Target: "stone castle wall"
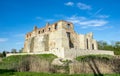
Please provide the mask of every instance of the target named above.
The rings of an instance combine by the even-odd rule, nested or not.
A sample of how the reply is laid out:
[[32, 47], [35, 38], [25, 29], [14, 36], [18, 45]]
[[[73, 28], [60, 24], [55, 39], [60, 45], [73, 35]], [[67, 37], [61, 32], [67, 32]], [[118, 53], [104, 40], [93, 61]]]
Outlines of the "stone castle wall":
[[20, 53], [14, 54], [16, 53], [12, 54], [14, 53], [8, 54], [7, 53], [7, 58], [8, 56], [17, 55], [27, 55], [40, 54], [53, 54], [61, 58], [69, 59], [73, 59], [79, 56], [88, 55], [103, 55], [101, 54], [108, 55], [114, 55], [114, 52], [112, 51], [98, 50], [93, 50], [95, 51], [91, 50], [87, 50], [73, 49], [66, 49], [63, 48], [59, 49], [55, 49], [48, 51], [35, 52], [29, 53]]
[[107, 53], [111, 55], [113, 54], [113, 52], [95, 51], [98, 50], [97, 43], [98, 42], [94, 39], [93, 38], [93, 33], [88, 33], [84, 35], [82, 34], [77, 34], [74, 30], [73, 24], [71, 22], [61, 21], [63, 20], [59, 21], [55, 23], [50, 25], [48, 22], [44, 28], [37, 29], [39, 28], [35, 27], [34, 27], [33, 31], [26, 34], [24, 46], [24, 48], [23, 52], [28, 53], [42, 53], [46, 52], [47, 53], [51, 53], [63, 58], [66, 57], [72, 57], [70, 58], [81, 55], [94, 54], [105, 54], [103, 53], [107, 54]]
[[64, 58], [69, 58], [67, 59], [74, 58], [75, 58], [79, 56], [88, 55], [103, 55], [101, 54], [108, 55], [114, 55], [114, 52], [113, 51], [99, 50], [87, 50], [73, 49], [66, 49], [64, 52]]

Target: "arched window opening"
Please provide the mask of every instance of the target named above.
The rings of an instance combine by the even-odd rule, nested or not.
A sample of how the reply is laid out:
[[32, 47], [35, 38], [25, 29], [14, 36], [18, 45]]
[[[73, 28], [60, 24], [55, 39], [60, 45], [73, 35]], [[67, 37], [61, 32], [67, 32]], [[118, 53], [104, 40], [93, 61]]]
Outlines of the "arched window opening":
[[59, 28], [58, 27], [57, 22], [55, 25], [55, 29]]
[[47, 29], [50, 31], [50, 28]]
[[87, 49], [89, 49], [88, 44], [88, 38], [86, 41], [87, 45]]
[[67, 24], [67, 28], [69, 29], [70, 28], [70, 24]]
[[31, 34], [29, 34], [30, 36], [31, 38]]
[[37, 33], [40, 34], [40, 31]]
[[44, 28], [42, 32], [44, 33]]
[[28, 39], [28, 35], [27, 33], [27, 37]]
[[69, 48], [74, 48], [74, 45], [71, 40], [70, 36], [70, 32], [67, 32], [67, 36], [69, 41]]
[[94, 50], [94, 44], [92, 44], [92, 50]]

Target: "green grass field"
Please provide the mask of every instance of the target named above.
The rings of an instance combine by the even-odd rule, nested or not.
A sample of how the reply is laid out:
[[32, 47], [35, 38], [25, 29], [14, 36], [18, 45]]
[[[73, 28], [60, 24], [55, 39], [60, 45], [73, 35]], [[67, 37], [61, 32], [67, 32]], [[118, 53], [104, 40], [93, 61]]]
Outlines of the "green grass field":
[[[57, 58], [55, 55], [51, 54], [43, 54], [39, 55], [20, 55], [7, 57], [2, 59], [2, 61], [0, 63], [0, 76], [120, 76], [120, 74], [107, 74], [101, 75], [87, 74], [73, 74], [71, 75], [67, 73], [66, 74], [58, 73], [52, 73], [48, 72], [50, 73], [46, 72], [45, 73], [39, 72], [35, 72], [37, 71], [33, 72], [27, 72], [29, 71], [25, 72], [18, 72], [14, 70], [15, 66], [19, 64], [18, 63], [22, 61], [26, 58], [31, 58], [29, 59], [34, 58], [35, 60], [38, 59], [43, 59], [49, 62], [50, 62], [54, 59]], [[81, 61], [87, 61], [91, 59], [103, 60], [107, 61], [105, 60], [110, 61], [108, 60], [112, 59], [112, 56], [104, 55], [90, 55], [88, 56], [81, 56], [76, 58], [76, 60]]]
[[108, 61], [113, 59], [113, 56], [109, 55], [86, 55], [84, 56], [80, 56], [76, 57], [76, 60], [81, 61], [90, 61], [92, 59], [103, 60], [101, 61], [105, 60], [103, 61]]
[[73, 75], [67, 74], [53, 73], [44, 73], [30, 72], [15, 72], [11, 70], [0, 70], [0, 76], [120, 76], [120, 74], [107, 74], [101, 75], [87, 74], [71, 74]]
[[47, 61], [50, 62], [54, 59], [58, 57], [52, 54], [40, 54], [38, 55], [19, 55], [11, 56], [3, 58], [1, 62], [0, 63], [0, 69], [12, 69], [14, 65], [15, 66], [19, 64], [18, 63], [22, 61], [26, 58], [30, 58], [30, 57], [38, 59], [42, 59]]

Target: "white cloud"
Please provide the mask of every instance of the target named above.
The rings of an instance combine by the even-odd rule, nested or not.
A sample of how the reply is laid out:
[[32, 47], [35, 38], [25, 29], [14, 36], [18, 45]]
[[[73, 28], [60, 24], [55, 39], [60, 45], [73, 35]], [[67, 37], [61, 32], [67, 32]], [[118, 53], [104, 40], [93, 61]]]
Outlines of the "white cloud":
[[78, 4], [77, 2], [77, 7], [80, 9], [84, 10], [88, 10], [92, 9], [91, 6], [80, 2]]
[[45, 22], [49, 22], [54, 21], [54, 19], [46, 19]]
[[88, 20], [84, 21], [79, 21], [80, 26], [81, 25], [90, 26], [94, 26], [94, 27], [98, 26], [102, 26], [108, 23], [107, 21], [103, 20]]
[[101, 9], [103, 8], [99, 9], [95, 12], [93, 16], [95, 16], [100, 13], [103, 9]]
[[17, 45], [19, 45], [23, 44], [23, 42], [16, 42]]
[[12, 32], [0, 32], [0, 34], [5, 35], [10, 35], [14, 33]]
[[95, 17], [102, 18], [109, 18], [109, 16], [107, 15], [99, 15]]
[[71, 22], [77, 25], [79, 25], [83, 28], [92, 27], [97, 27], [106, 25], [108, 22], [108, 21], [100, 19], [90, 19], [90, 20], [85, 17], [71, 16], [73, 17], [68, 17], [66, 20]]
[[40, 16], [36, 17], [37, 20], [41, 20], [42, 18], [43, 17], [38, 17]]
[[112, 26], [103, 26], [105, 27], [95, 28], [92, 30], [99, 30], [99, 31], [112, 28]]
[[90, 17], [95, 17], [105, 19], [105, 18], [109, 18], [109, 15], [99, 14], [103, 9], [103, 8], [99, 9]]
[[60, 18], [62, 18], [67, 17], [65, 15], [61, 14], [56, 14], [53, 16]]
[[24, 37], [26, 35], [22, 33], [20, 34], [13, 35], [15, 36], [13, 37]]
[[70, 2], [66, 2], [68, 3], [63, 3], [67, 6], [72, 6], [77, 5], [74, 7], [76, 7], [82, 10], [88, 10], [92, 9], [91, 6], [80, 2], [76, 3]]
[[8, 38], [0, 38], [0, 42], [4, 42], [8, 41]]
[[74, 15], [71, 17], [69, 17], [69, 19], [74, 20], [78, 19], [79, 20], [86, 20], [86, 17], [80, 16], [81, 17]]
[[67, 6], [73, 6], [75, 4], [72, 2], [68, 2], [64, 4]]

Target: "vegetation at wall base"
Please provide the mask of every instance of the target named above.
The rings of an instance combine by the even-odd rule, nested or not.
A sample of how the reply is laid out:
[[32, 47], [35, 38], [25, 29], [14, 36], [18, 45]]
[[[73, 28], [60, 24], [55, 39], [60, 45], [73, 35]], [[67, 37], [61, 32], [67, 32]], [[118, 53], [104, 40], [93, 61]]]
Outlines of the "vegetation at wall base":
[[116, 55], [120, 55], [120, 41], [115, 41], [117, 42], [113, 41], [112, 40], [111, 44], [108, 44], [106, 41], [98, 41], [98, 49], [100, 50], [104, 50], [108, 51], [106, 50], [113, 51], [114, 51], [115, 56]]
[[[68, 74], [54, 73], [47, 73], [33, 72], [15, 72], [11, 70], [0, 70], [0, 76], [94, 76], [96, 75], [92, 74]], [[103, 76], [120, 76], [120, 74], [103, 74]], [[97, 74], [96, 76], [100, 76], [100, 75]]]
[[17, 68], [24, 67], [26, 67], [30, 65], [33, 66], [32, 64], [34, 64], [35, 67], [35, 64], [41, 66], [37, 63], [41, 63], [39, 64], [44, 65], [43, 61], [44, 62], [47, 63], [46, 66], [50, 64], [48, 63], [51, 63], [53, 60], [54, 59], [58, 57], [52, 54], [40, 54], [38, 55], [19, 55], [11, 56], [3, 58], [1, 62], [0, 63], [0, 69], [4, 69], [13, 70], [11, 69], [17, 70]]
[[85, 56], [80, 56], [76, 57], [76, 60], [81, 61], [88, 61], [92, 59], [101, 60], [108, 61], [114, 58], [112, 57], [114, 56], [108, 55], [83, 55]]
[[[90, 67], [89, 64], [90, 64], [94, 67], [95, 71], [97, 66], [97, 69], [103, 68], [105, 67], [103, 66], [109, 65], [115, 68], [112, 69], [113, 71], [107, 73], [114, 73], [112, 74], [106, 74], [105, 72], [101, 72], [100, 74], [105, 76], [114, 76], [118, 75], [119, 76], [119, 74], [113, 74], [116, 73], [120, 73], [120, 67], [119, 69], [120, 63], [119, 65], [120, 61], [120, 58], [115, 58], [114, 56], [106, 55], [94, 55], [80, 56], [76, 58], [77, 59], [73, 61], [69, 60], [63, 60], [64, 65], [60, 66], [56, 65], [52, 65], [51, 62], [54, 60], [52, 59], [58, 58], [55, 55], [51, 54], [41, 54], [37, 55], [22, 55], [10, 56], [2, 59], [2, 61], [0, 63], [0, 76], [93, 76], [97, 74], [99, 74], [100, 73], [94, 73]], [[106, 68], [110, 66], [108, 66], [104, 68]], [[73, 65], [73, 69], [72, 67]], [[101, 75], [97, 75], [99, 76]], [[94, 74], [91, 74], [92, 73]]]

